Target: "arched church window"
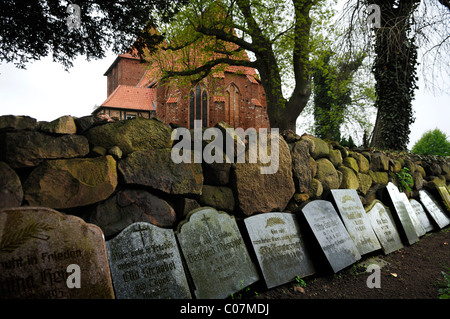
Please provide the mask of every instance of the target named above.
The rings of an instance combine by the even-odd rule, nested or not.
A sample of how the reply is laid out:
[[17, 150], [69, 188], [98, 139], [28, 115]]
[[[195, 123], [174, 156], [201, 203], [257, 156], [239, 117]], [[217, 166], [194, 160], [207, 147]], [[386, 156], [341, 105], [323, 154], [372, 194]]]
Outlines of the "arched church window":
[[200, 120], [203, 127], [207, 127], [208, 121], [208, 95], [206, 90], [202, 90], [200, 84], [197, 84], [195, 88], [190, 91], [189, 106], [189, 128], [195, 128], [195, 120]]
[[225, 94], [225, 122], [234, 127], [239, 126], [240, 94], [238, 87], [233, 83], [227, 87]]

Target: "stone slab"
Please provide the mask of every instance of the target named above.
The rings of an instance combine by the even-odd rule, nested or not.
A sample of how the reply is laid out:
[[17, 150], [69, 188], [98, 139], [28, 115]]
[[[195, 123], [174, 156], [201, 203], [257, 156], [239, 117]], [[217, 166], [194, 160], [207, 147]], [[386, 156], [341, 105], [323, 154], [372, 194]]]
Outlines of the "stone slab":
[[28, 207], [6, 209], [0, 211], [0, 298], [17, 299], [31, 299], [114, 298], [114, 293], [108, 263], [103, 233], [98, 226], [86, 223], [78, 217], [63, 214], [48, 208]]
[[115, 293], [118, 299], [187, 299], [191, 298], [189, 287], [173, 230], [161, 228], [146, 222], [138, 222], [130, 225], [114, 238], [106, 242], [106, 245]]
[[420, 202], [414, 199], [410, 200], [411, 205], [415, 211], [417, 216], [426, 232], [431, 232], [434, 228], [434, 227], [431, 222], [422, 205]]
[[397, 187], [393, 183], [389, 182], [386, 187], [394, 207], [394, 214], [396, 214], [399, 223], [403, 230], [407, 240], [410, 245], [414, 244], [416, 242], [420, 240], [417, 234], [416, 230], [409, 214], [403, 200], [400, 198], [399, 193], [400, 193]]
[[199, 299], [225, 298], [260, 279], [256, 267], [251, 260], [246, 246], [234, 218], [224, 212], [219, 212], [213, 208], [203, 207], [190, 212], [186, 218], [179, 226], [176, 233], [181, 249], [194, 284], [194, 294]]
[[369, 253], [382, 248], [372, 228], [370, 221], [366, 215], [364, 208], [358, 195], [356, 189], [333, 189], [331, 192], [339, 211], [341, 217], [350, 235], [361, 255]]
[[373, 229], [375, 233], [381, 244], [384, 254], [388, 254], [403, 248], [403, 244], [402, 243], [394, 222], [390, 213], [389, 209], [382, 204], [379, 200], [375, 200], [366, 208], [367, 214], [371, 223]]
[[425, 190], [420, 190], [419, 192], [420, 200], [434, 221], [438, 226], [441, 229], [445, 227], [450, 224], [450, 220], [444, 212], [439, 204], [432, 195]]
[[401, 192], [399, 195], [399, 197], [402, 201], [410, 217], [416, 231], [416, 234], [420, 237], [426, 234], [426, 231], [419, 219], [416, 212], [412, 206], [410, 202], [405, 193]]
[[445, 207], [448, 213], [449, 211], [450, 213], [450, 194], [448, 188], [445, 186], [440, 186], [438, 187], [437, 188], [439, 193], [443, 201]]
[[247, 218], [244, 221], [265, 281], [268, 288], [270, 288], [292, 281], [298, 276], [301, 278], [315, 273], [315, 270], [306, 247], [295, 215], [287, 213], [275, 212], [261, 214]]
[[302, 212], [306, 219], [322, 249], [334, 272], [337, 272], [361, 259], [361, 256], [358, 250], [333, 206], [330, 202], [322, 200], [316, 200], [309, 203], [302, 208]]

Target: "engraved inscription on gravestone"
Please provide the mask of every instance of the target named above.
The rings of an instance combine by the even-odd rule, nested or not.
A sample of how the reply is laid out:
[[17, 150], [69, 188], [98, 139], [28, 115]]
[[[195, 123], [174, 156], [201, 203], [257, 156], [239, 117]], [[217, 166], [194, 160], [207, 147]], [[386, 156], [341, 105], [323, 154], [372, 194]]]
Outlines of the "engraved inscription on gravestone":
[[410, 200], [411, 205], [415, 211], [418, 218], [426, 232], [431, 232], [434, 228], [421, 203], [414, 199]]
[[372, 228], [369, 220], [366, 215], [364, 208], [355, 189], [332, 189], [331, 191], [343, 221], [350, 235], [361, 255], [369, 253], [382, 248]]
[[194, 284], [196, 297], [200, 299], [225, 298], [260, 279], [257, 270], [250, 257], [234, 217], [209, 207], [203, 207], [190, 212], [184, 221], [178, 227], [176, 234]]
[[429, 213], [432, 218], [436, 223], [441, 230], [443, 228], [450, 224], [450, 219], [446, 216], [441, 207], [436, 201], [434, 197], [425, 190], [420, 190], [419, 193], [420, 199], [425, 208]]
[[366, 209], [369, 219], [374, 230], [382, 246], [384, 253], [387, 254], [403, 248], [402, 243], [396, 228], [391, 216], [388, 208], [383, 205], [379, 200], [374, 200]]
[[397, 187], [393, 183], [389, 182], [385, 189], [387, 189], [392, 202], [394, 206], [395, 213], [399, 220], [407, 240], [410, 245], [414, 244], [415, 242], [419, 241], [416, 230], [404, 203], [400, 198], [399, 193], [400, 193]]
[[313, 232], [334, 272], [337, 272], [361, 259], [359, 252], [350, 236], [344, 226], [333, 206], [330, 202], [322, 200], [316, 200], [309, 203], [303, 207], [302, 212]]
[[139, 222], [130, 225], [114, 238], [106, 242], [107, 250], [115, 292], [118, 299], [182, 299], [191, 298], [189, 288], [173, 230], [161, 228], [145, 222]]
[[400, 199], [403, 203], [410, 217], [416, 231], [416, 233], [419, 237], [424, 236], [426, 232], [423, 226], [418, 217], [416, 212], [413, 208], [405, 193], [400, 193], [398, 194]]
[[314, 273], [315, 269], [311, 261], [305, 246], [303, 240], [295, 215], [287, 213], [279, 213], [275, 212], [256, 215], [245, 219], [245, 224], [256, 255], [264, 277], [267, 287], [271, 288], [293, 280], [298, 276], [301, 278]]
[[[114, 294], [109, 269], [103, 234], [100, 228], [95, 225], [88, 224], [78, 217], [63, 214], [48, 208], [23, 207], [0, 210], [0, 298], [27, 299], [58, 299], [81, 298], [114, 298]], [[76, 271], [79, 281], [75, 286], [73, 280]]]

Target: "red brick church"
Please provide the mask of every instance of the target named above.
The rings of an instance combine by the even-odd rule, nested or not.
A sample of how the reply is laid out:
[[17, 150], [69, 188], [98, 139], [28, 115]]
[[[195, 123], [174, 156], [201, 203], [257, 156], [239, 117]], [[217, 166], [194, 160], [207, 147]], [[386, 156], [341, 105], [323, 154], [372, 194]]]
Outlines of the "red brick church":
[[222, 71], [211, 74], [195, 85], [173, 85], [161, 84], [159, 78], [152, 77], [156, 63], [141, 63], [140, 59], [128, 53], [119, 55], [104, 74], [107, 78], [107, 99], [92, 114], [105, 114], [122, 120], [137, 117], [151, 118], [155, 116], [167, 123], [177, 124], [190, 129], [194, 127], [194, 120], [201, 120], [202, 127], [210, 127], [221, 121], [225, 121], [235, 128], [240, 127], [246, 129], [252, 127], [256, 129], [269, 127], [265, 93], [255, 69], [248, 67], [227, 66]]

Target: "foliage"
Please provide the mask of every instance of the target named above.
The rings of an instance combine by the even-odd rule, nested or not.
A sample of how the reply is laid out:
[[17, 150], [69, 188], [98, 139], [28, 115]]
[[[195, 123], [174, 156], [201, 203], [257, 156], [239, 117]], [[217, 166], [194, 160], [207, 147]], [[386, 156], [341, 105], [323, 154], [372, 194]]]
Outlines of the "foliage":
[[361, 53], [351, 58], [345, 56], [339, 56], [332, 51], [326, 50], [319, 57], [318, 62], [314, 68], [313, 77], [315, 132], [316, 136], [327, 139], [339, 141], [341, 134], [341, 127], [347, 118], [353, 121], [357, 118], [356, 113], [367, 113], [364, 109], [359, 112], [352, 112], [350, 109], [355, 107], [360, 98], [370, 100], [369, 94], [363, 98], [359, 90], [358, 85], [367, 85], [366, 90], [373, 84], [371, 82], [365, 83], [361, 82], [357, 83], [360, 79], [355, 76], [358, 69], [362, 67], [365, 58], [365, 54]]
[[143, 53], [143, 47], [153, 46], [162, 41], [162, 36], [145, 32], [159, 22], [168, 21], [187, 0], [113, 1], [98, 1], [76, 0], [76, 4], [80, 9], [80, 23], [79, 28], [68, 29], [67, 21], [71, 14], [68, 10], [70, 1], [55, 0], [37, 1], [21, 1], [7, 0], [2, 2], [0, 14], [1, 27], [0, 32], [0, 61], [10, 62], [21, 68], [25, 68], [27, 63], [52, 54], [53, 60], [60, 63], [67, 69], [72, 66], [73, 59], [78, 55], [86, 55], [87, 59], [98, 58], [103, 58], [107, 49], [112, 47], [115, 53], [124, 53], [134, 44], [138, 53]]
[[403, 167], [399, 173], [396, 173], [397, 179], [399, 183], [399, 190], [402, 191], [406, 191], [404, 190], [411, 191], [411, 187], [413, 186], [414, 182], [412, 177], [409, 173], [409, 169], [407, 167]]
[[432, 131], [430, 130], [424, 133], [420, 139], [416, 142], [412, 148], [411, 152], [415, 154], [427, 155], [431, 155], [450, 156], [450, 142], [447, 137], [445, 133], [436, 128]]
[[[439, 292], [439, 299], [450, 299], [450, 274], [447, 273], [443, 271], [441, 272], [444, 277], [445, 282], [439, 282], [439, 285], [442, 287], [438, 290]], [[450, 267], [446, 267], [449, 271], [450, 271]]]
[[304, 288], [306, 287], [306, 283], [300, 276], [296, 276], [295, 280], [297, 284], [296, 285], [300, 287]]

